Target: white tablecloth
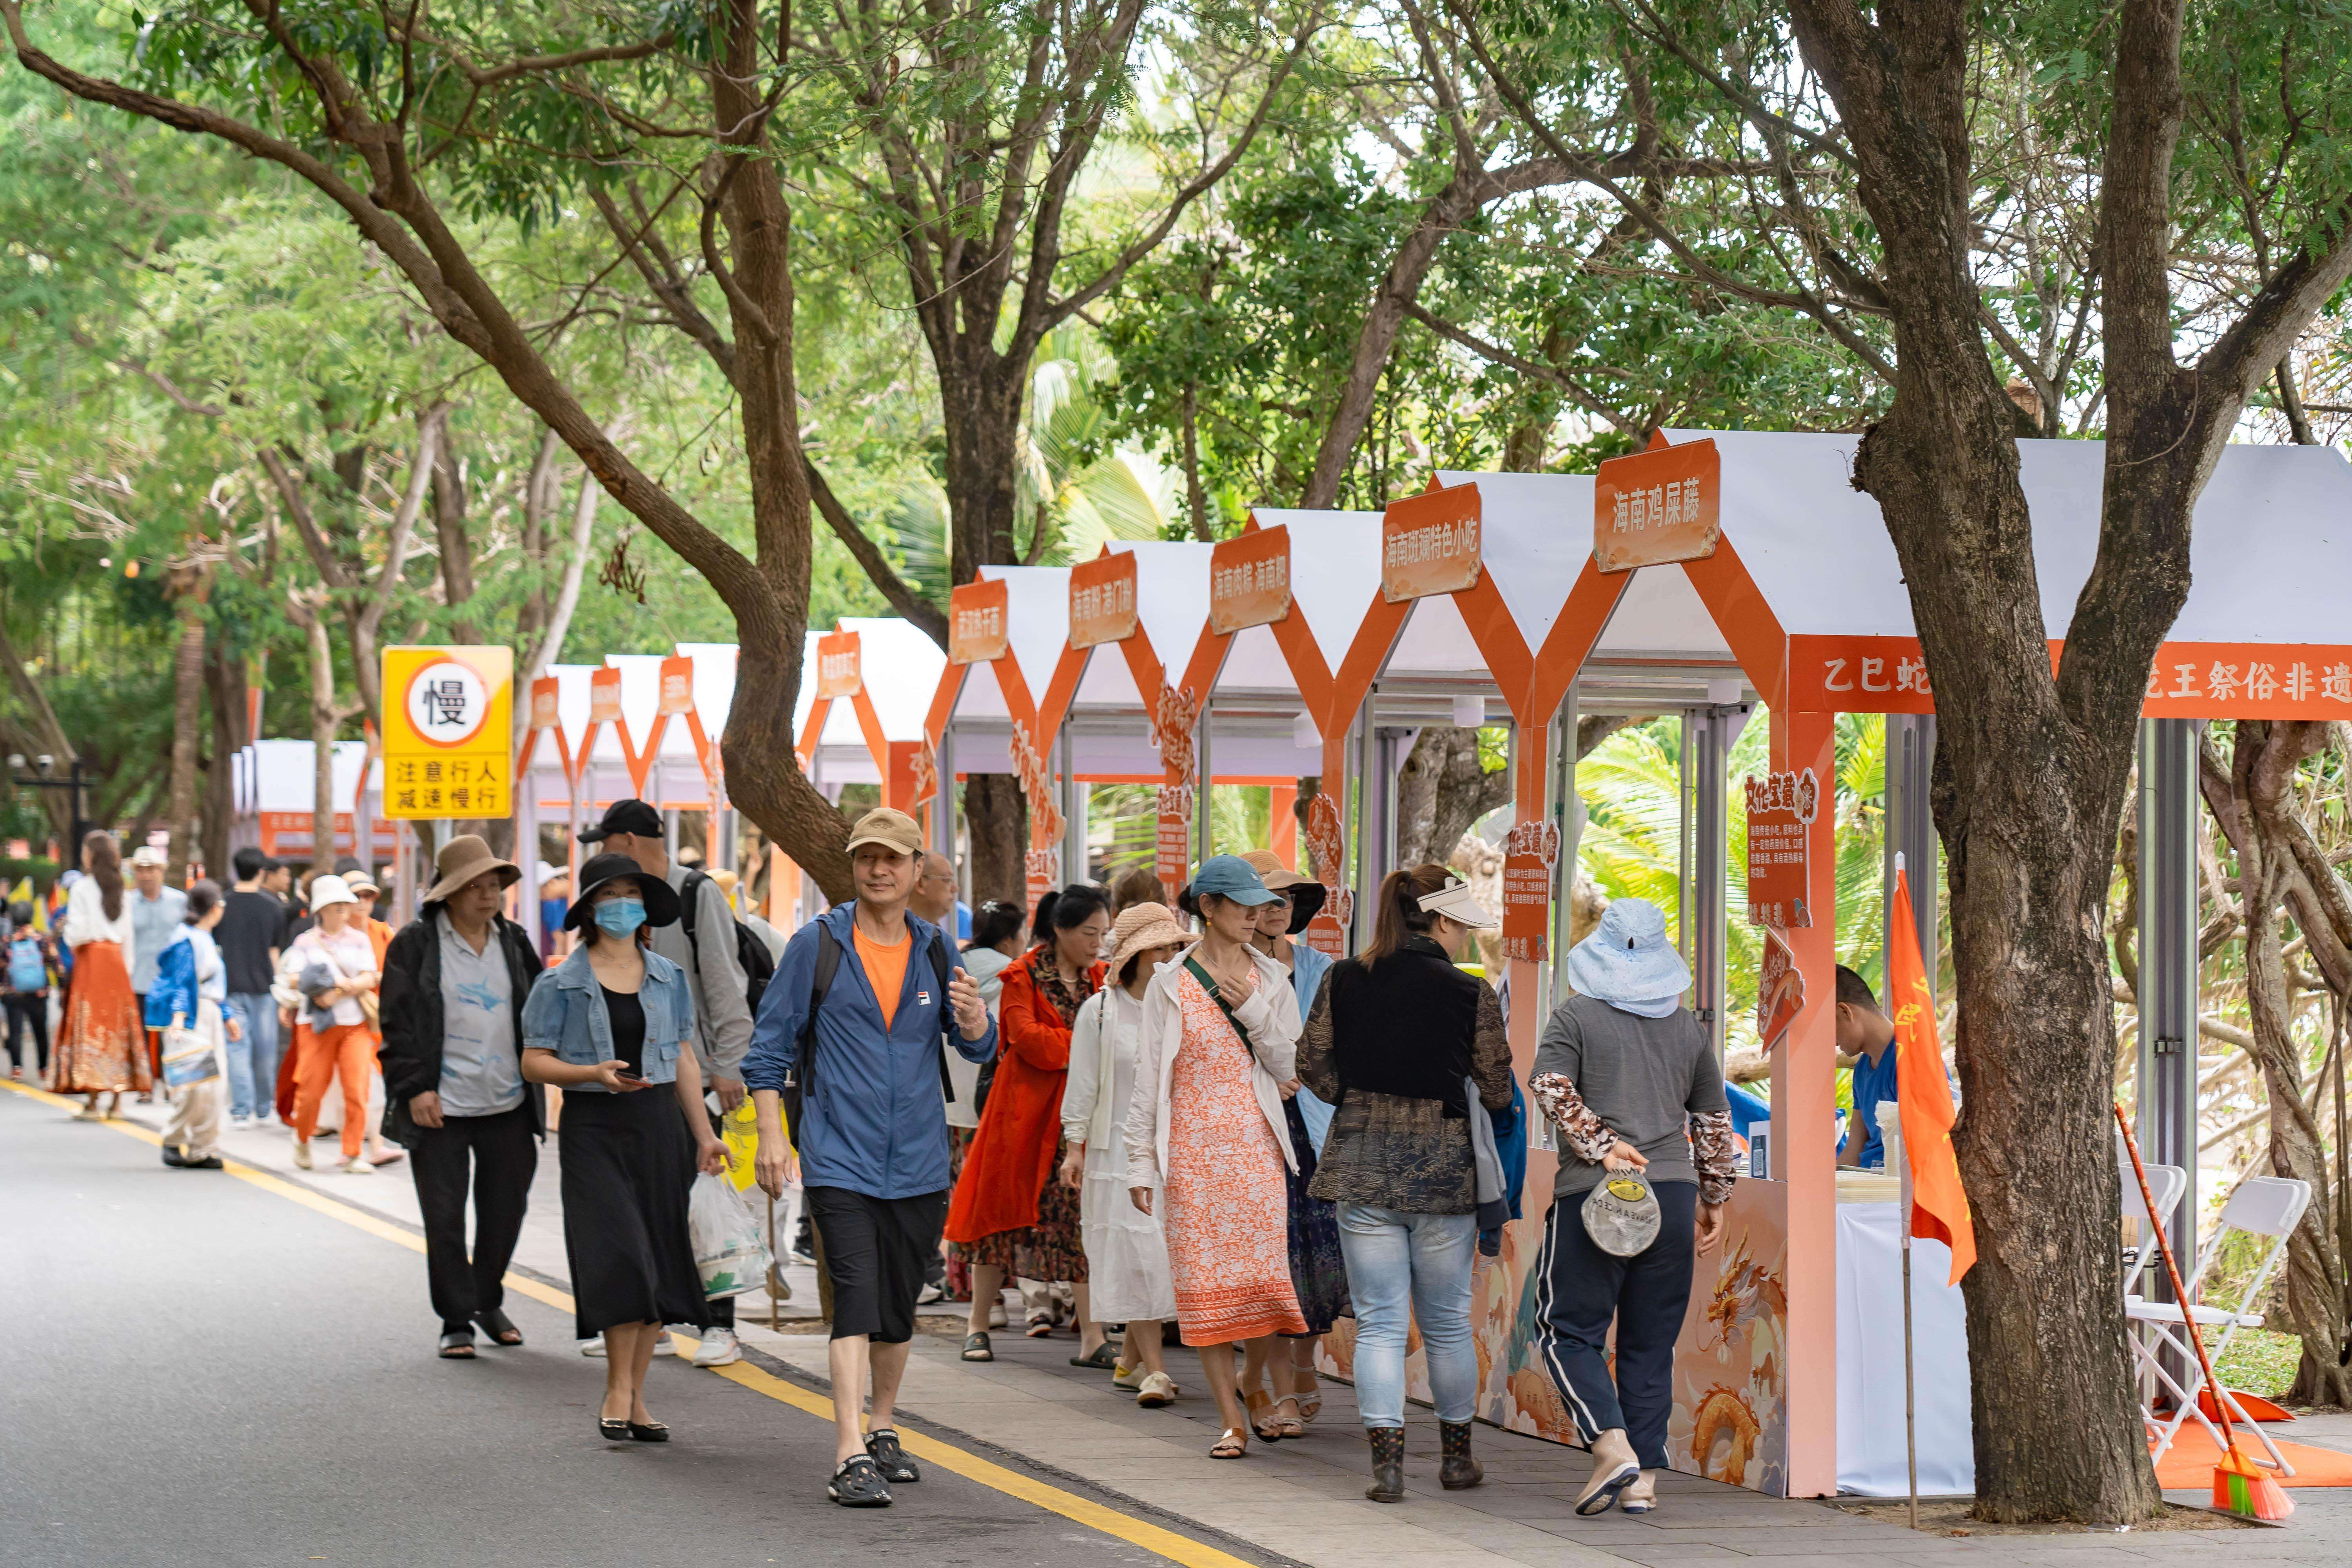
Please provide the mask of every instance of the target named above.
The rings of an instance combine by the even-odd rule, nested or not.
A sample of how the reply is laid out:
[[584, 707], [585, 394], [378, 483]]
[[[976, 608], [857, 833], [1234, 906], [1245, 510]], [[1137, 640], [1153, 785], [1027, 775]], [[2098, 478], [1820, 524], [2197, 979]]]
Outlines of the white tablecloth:
[[[1837, 1208], [1837, 1468], [1840, 1491], [1874, 1496], [1903, 1496], [1907, 1490], [1906, 1443], [1899, 1205], [1893, 1203], [1848, 1203]], [[1962, 1292], [1948, 1283], [1951, 1255], [1940, 1242], [1920, 1239], [1913, 1243], [1912, 1268], [1918, 1481], [1921, 1495], [1972, 1494], [1974, 1489], [1968, 1350]]]

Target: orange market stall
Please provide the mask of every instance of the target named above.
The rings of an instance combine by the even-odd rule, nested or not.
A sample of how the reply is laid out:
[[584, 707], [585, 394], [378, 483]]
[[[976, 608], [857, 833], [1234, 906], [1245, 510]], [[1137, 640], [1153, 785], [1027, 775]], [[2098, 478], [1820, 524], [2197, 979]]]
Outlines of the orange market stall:
[[[1062, 881], [1065, 858], [1076, 862], [1072, 876], [1084, 874], [1083, 858], [1068, 856], [1066, 827], [1072, 816], [1074, 780], [1060, 755], [1064, 741], [1040, 710], [1040, 702], [1068, 645], [1070, 569], [1055, 567], [982, 567], [973, 581], [952, 590], [947, 664], [935, 689], [925, 722], [940, 781], [961, 783], [977, 773], [1012, 773], [1026, 802], [1029, 833], [1024, 857], [1028, 905]], [[935, 795], [931, 831], [934, 845], [957, 846], [956, 791], [943, 788]], [[971, 899], [967, 862], [964, 894]]]

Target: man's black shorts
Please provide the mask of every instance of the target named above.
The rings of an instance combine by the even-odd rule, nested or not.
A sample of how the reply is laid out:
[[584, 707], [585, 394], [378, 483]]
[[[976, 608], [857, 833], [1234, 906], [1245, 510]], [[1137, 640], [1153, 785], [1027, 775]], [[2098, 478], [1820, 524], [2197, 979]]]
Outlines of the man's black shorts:
[[821, 1240], [824, 1264], [833, 1281], [832, 1339], [866, 1335], [879, 1343], [907, 1343], [912, 1339], [917, 1299], [926, 1280], [929, 1258], [938, 1253], [949, 1205], [948, 1190], [896, 1199], [878, 1198], [842, 1187], [813, 1186], [805, 1191], [806, 1206]]

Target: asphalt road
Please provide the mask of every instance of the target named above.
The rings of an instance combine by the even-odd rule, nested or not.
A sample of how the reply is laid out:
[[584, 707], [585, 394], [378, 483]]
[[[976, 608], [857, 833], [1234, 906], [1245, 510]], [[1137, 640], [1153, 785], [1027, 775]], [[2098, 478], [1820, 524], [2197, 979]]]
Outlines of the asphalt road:
[[153, 1146], [26, 1097], [0, 1092], [0, 1319], [16, 1330], [0, 1367], [0, 1563], [14, 1564], [501, 1564], [920, 1563], [928, 1565], [1158, 1563], [1164, 1558], [934, 1467], [888, 1510], [845, 1510], [824, 1498], [832, 1428], [813, 1415], [667, 1357], [655, 1362], [647, 1404], [676, 1433], [669, 1446], [608, 1447], [593, 1434], [603, 1369], [573, 1350], [568, 1313], [511, 1294], [507, 1305], [530, 1343], [466, 1363], [436, 1360], [421, 1255], [225, 1173], [166, 1170]]

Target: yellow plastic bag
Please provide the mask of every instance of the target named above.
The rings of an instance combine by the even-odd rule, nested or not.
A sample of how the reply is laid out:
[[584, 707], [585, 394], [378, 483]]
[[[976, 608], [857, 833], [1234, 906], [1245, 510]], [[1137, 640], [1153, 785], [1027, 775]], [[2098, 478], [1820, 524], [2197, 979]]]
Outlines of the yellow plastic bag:
[[721, 1138], [732, 1160], [728, 1175], [737, 1191], [745, 1191], [751, 1187], [756, 1180], [755, 1159], [759, 1143], [755, 1108], [749, 1095], [721, 1120]]

